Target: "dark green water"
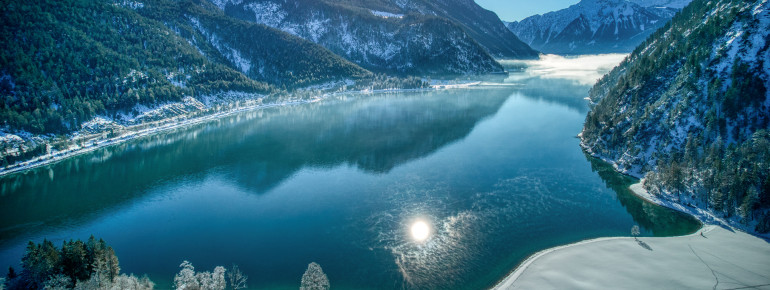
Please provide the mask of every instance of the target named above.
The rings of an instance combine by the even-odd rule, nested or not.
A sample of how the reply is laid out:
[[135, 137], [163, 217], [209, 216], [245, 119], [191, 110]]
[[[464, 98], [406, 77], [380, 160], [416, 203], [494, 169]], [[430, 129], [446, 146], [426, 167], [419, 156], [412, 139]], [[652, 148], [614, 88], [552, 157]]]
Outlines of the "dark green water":
[[[610, 167], [583, 154], [577, 140], [587, 108], [583, 99], [589, 87], [570, 80], [541, 78], [520, 72], [499, 85], [432, 92], [352, 95], [317, 103], [249, 112], [78, 156], [50, 166], [0, 178], [0, 269], [18, 265], [26, 243], [46, 238], [60, 244], [63, 239], [102, 237], [116, 250], [123, 273], [147, 273], [161, 289], [169, 287], [181, 261], [190, 260], [198, 270], [212, 270], [214, 266], [237, 264], [247, 273], [250, 288], [296, 288], [308, 263], [316, 261], [324, 268], [334, 289], [389, 288], [478, 289], [493, 285], [530, 254], [543, 249], [588, 238], [629, 235], [631, 226], [639, 224], [647, 236], [685, 235], [700, 226], [690, 217], [640, 201], [626, 187], [635, 181], [614, 172]], [[417, 219], [429, 223], [432, 235], [423, 243], [413, 240], [409, 228]]]

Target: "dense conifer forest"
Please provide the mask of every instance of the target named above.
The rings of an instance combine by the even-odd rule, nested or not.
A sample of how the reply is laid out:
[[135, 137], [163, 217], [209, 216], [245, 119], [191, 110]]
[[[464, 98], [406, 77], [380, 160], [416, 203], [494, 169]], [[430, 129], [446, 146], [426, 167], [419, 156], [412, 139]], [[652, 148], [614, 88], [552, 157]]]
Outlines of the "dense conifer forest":
[[[37, 134], [70, 132], [97, 115], [112, 115], [131, 110], [136, 104], [151, 105], [180, 100], [185, 96], [209, 95], [229, 91], [263, 94], [336, 79], [369, 77], [369, 72], [337, 56], [320, 46], [271, 28], [226, 17], [207, 2], [199, 1], [146, 1], [142, 3], [127, 1], [64, 1], [9, 2], [0, 6], [0, 34], [4, 40], [0, 56], [0, 125]], [[244, 62], [252, 63], [251, 67], [243, 67]]]
[[768, 54], [767, 32], [768, 28], [767, 12], [755, 13], [759, 1], [696, 1], [686, 7], [668, 24], [643, 43], [621, 64], [597, 83], [591, 91], [592, 110], [587, 116], [582, 136], [584, 146], [592, 153], [615, 162], [621, 171], [646, 177], [646, 185], [653, 193], [674, 198], [686, 204], [704, 206], [725, 217], [737, 220], [761, 232], [770, 232], [770, 138], [769, 132], [770, 110], [768, 100], [768, 69], [765, 65]]

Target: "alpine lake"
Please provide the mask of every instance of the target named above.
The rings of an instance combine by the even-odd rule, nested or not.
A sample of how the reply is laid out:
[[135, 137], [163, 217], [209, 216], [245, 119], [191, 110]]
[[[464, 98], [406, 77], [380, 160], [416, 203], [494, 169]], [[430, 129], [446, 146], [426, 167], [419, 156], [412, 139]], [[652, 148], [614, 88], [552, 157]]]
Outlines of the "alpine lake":
[[616, 173], [611, 166], [582, 152], [577, 136], [589, 107], [585, 99], [593, 81], [612, 66], [593, 65], [586, 69], [579, 59], [563, 59], [558, 66], [532, 61], [527, 69], [481, 79], [477, 86], [414, 92], [352, 93], [337, 95], [315, 103], [259, 109], [137, 139], [27, 171], [0, 177], [0, 275], [10, 266], [18, 269], [28, 241], [52, 240], [56, 246], [69, 239], [103, 238], [117, 253], [122, 273], [147, 274], [159, 289], [170, 289], [181, 262], [188, 259], [199, 272], [236, 264], [248, 277], [248, 287], [255, 289], [298, 289], [301, 276], [311, 261], [320, 264], [334, 289], [484, 289], [492, 286], [533, 253], [551, 247], [596, 237], [629, 236], [632, 226], [640, 225], [643, 236], [669, 236], [693, 233], [701, 224], [689, 216], [645, 202], [627, 188], [638, 180]]

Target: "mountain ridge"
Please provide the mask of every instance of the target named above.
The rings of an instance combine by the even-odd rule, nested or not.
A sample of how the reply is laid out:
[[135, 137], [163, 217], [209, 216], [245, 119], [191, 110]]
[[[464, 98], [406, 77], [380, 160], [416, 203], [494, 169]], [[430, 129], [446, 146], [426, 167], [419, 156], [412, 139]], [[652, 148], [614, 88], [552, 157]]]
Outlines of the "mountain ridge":
[[324, 46], [334, 52], [370, 70], [380, 72], [406, 74], [455, 74], [464, 72], [479, 73], [498, 72], [503, 70], [494, 57], [522, 58], [537, 58], [537, 53], [509, 32], [495, 14], [480, 7], [472, 1], [456, 0], [439, 2], [425, 1], [393, 1], [389, 0], [367, 1], [319, 1], [297, 0], [284, 1], [262, 0], [218, 0], [214, 3], [228, 15], [248, 21], [259, 23], [291, 33]]
[[[679, 9], [664, 7], [648, 7], [624, 0], [583, 0], [565, 9], [529, 17], [517, 22], [509, 22], [505, 25], [523, 41], [532, 47], [545, 53], [568, 54], [619, 53], [631, 51], [657, 29], [663, 26]], [[578, 32], [575, 26], [575, 21], [585, 22]]]

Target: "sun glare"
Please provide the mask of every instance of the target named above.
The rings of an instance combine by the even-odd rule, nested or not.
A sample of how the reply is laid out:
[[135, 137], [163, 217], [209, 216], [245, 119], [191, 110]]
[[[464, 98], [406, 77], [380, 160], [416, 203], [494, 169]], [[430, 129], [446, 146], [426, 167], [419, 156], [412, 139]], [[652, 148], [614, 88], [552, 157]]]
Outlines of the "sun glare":
[[426, 240], [430, 235], [431, 230], [429, 226], [426, 222], [422, 221], [417, 221], [411, 225], [411, 234], [413, 239], [420, 242]]

